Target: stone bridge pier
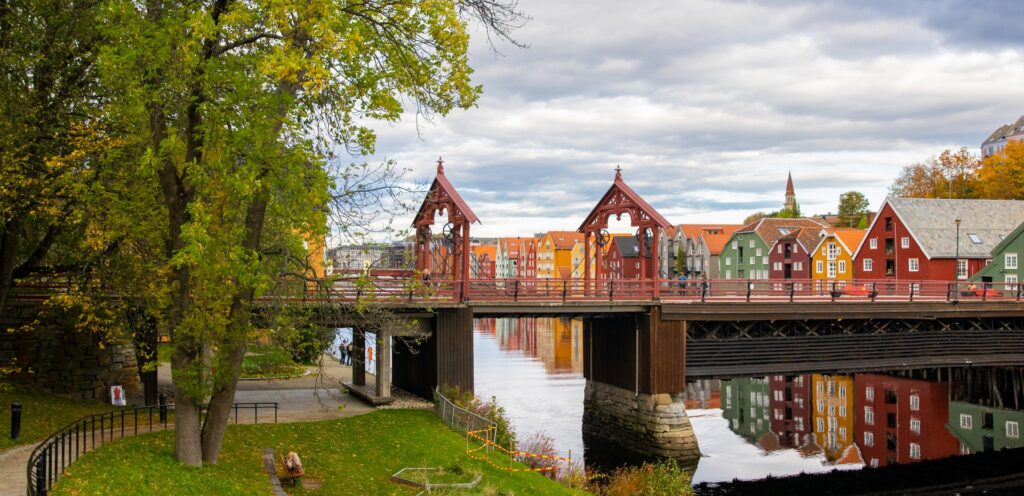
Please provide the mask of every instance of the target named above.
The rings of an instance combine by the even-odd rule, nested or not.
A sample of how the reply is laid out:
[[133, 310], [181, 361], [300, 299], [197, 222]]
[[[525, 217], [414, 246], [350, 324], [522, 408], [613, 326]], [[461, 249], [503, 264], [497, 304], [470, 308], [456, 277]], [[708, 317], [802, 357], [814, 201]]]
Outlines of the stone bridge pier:
[[588, 464], [610, 467], [629, 462], [662, 458], [671, 458], [692, 466], [700, 456], [698, 444], [684, 405], [686, 386], [685, 359], [685, 321], [661, 321], [660, 309], [654, 306], [649, 313], [621, 314], [602, 317], [591, 317], [584, 320], [584, 375], [586, 379], [584, 402], [583, 434]]

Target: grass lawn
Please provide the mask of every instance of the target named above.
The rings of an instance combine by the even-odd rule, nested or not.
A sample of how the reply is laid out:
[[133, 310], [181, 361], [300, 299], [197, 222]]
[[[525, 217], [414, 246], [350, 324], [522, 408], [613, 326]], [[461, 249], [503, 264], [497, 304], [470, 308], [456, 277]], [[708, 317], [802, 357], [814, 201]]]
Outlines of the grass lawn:
[[288, 351], [280, 347], [268, 346], [251, 346], [243, 361], [242, 378], [283, 378], [300, 376], [305, 372], [305, 368], [295, 363]]
[[[0, 436], [0, 452], [17, 444], [26, 444], [40, 441], [62, 427], [80, 417], [96, 413], [112, 411], [119, 408], [102, 402], [87, 400], [73, 400], [47, 393], [0, 383]], [[10, 439], [11, 403], [16, 400], [22, 402], [22, 419], [20, 439], [16, 442]]]
[[[517, 472], [511, 476], [483, 462], [469, 459], [465, 453], [465, 439], [439, 422], [431, 411], [381, 410], [362, 416], [320, 422], [230, 426], [218, 466], [192, 469], [177, 464], [173, 458], [173, 432], [148, 434], [103, 446], [88, 455], [71, 467], [55, 488], [56, 495], [182, 495], [269, 495], [269, 482], [262, 468], [262, 448], [272, 447], [278, 457], [295, 450], [302, 458], [308, 479], [323, 484], [318, 489], [285, 487], [290, 494], [412, 495], [420, 491], [390, 482], [390, 475], [405, 467], [460, 467], [467, 472], [483, 474], [483, 480], [473, 494], [501, 495], [578, 494], [538, 474]], [[507, 459], [495, 457], [500, 464], [507, 463]]]

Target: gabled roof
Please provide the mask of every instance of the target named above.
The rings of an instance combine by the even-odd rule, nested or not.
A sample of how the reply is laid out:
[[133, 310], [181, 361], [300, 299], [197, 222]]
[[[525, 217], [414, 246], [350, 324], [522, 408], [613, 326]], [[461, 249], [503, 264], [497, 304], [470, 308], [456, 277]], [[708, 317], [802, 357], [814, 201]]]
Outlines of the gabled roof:
[[555, 250], [561, 250], [572, 249], [576, 242], [584, 240], [584, 234], [573, 231], [550, 231], [545, 233], [545, 237], [550, 236]]
[[866, 230], [846, 228], [836, 228], [832, 234], [839, 240], [848, 254], [852, 254], [855, 249], [859, 246], [861, 242], [867, 234]]
[[469, 206], [454, 187], [448, 180], [444, 174], [443, 162], [439, 158], [437, 166], [437, 173], [419, 210], [414, 219], [413, 227], [416, 227], [416, 221], [421, 218], [429, 204], [435, 199], [447, 195], [455, 205], [462, 213], [469, 224], [479, 222], [478, 218]]
[[623, 258], [634, 258], [639, 256], [639, 244], [637, 238], [634, 236], [620, 236], [613, 239], [616, 248]]
[[709, 255], [719, 255], [725, 247], [732, 235], [732, 233], [724, 233], [722, 234], [702, 234], [700, 239], [703, 239]]
[[1017, 135], [1024, 134], [1024, 114], [1019, 119], [1012, 124], [1003, 125], [996, 129], [982, 144], [982, 146], [1007, 139], [1008, 137]]
[[991, 251], [1024, 221], [1024, 201], [1008, 200], [947, 199], [891, 198], [885, 201], [891, 207], [929, 259], [940, 258], [953, 258], [957, 256], [957, 229], [954, 219], [960, 219], [959, 236], [959, 257], [964, 258], [989, 258]]
[[583, 232], [584, 228], [589, 224], [597, 217], [603, 214], [602, 210], [606, 204], [617, 192], [621, 192], [626, 199], [634, 204], [644, 213], [650, 217], [652, 221], [662, 229], [671, 228], [671, 224], [646, 201], [624, 182], [621, 175], [621, 170], [617, 169], [614, 181], [612, 185], [595, 206], [580, 226], [578, 231]]
[[1024, 235], [1024, 220], [1023, 222], [1010, 233], [1003, 236], [1002, 240], [994, 247], [990, 253], [993, 257], [1007, 248], [1009, 244], [1022, 235]]
[[776, 242], [777, 243], [789, 240], [794, 240], [799, 243], [806, 253], [811, 253], [817, 246], [823, 236], [823, 232], [827, 232], [826, 228], [820, 227], [801, 227], [779, 238]]
[[805, 218], [762, 218], [737, 230], [734, 234], [752, 232], [757, 234], [764, 242], [769, 247], [775, 244], [778, 239], [798, 229], [806, 227], [811, 228], [824, 228], [831, 227], [821, 222], [813, 219]]
[[695, 239], [711, 230], [719, 230], [726, 234], [731, 234], [743, 226], [740, 224], [681, 224], [676, 227], [682, 230], [685, 237]]

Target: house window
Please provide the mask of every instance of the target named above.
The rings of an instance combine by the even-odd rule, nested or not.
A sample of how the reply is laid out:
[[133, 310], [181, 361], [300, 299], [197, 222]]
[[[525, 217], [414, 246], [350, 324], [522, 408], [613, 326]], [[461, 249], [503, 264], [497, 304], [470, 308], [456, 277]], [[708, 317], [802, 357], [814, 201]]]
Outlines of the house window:
[[915, 443], [910, 443], [910, 452], [909, 454], [911, 459], [921, 459], [921, 449], [919, 444]]
[[777, 253], [781, 254], [783, 252], [783, 248], [781, 244], [778, 244], [777, 247]]
[[750, 248], [754, 248], [755, 246], [755, 241], [756, 240], [753, 239], [749, 240], [749, 246]]
[[794, 267], [792, 268], [796, 271], [803, 271], [802, 262], [794, 262]]
[[736, 249], [738, 246], [738, 245], [737, 241], [733, 240], [731, 244], [732, 249]]
[[799, 253], [799, 245], [797, 244], [793, 244], [793, 252], [794, 254]]
[[873, 386], [866, 386], [865, 389], [865, 397], [867, 401], [873, 401], [874, 399], [874, 390]]
[[964, 259], [958, 259], [957, 262], [957, 275], [958, 279], [968, 279], [968, 260]]
[[816, 261], [815, 267], [816, 273], [822, 273], [823, 269], [823, 262], [819, 260], [820, 261]]
[[756, 261], [755, 257], [750, 257], [749, 265], [754, 265], [756, 263], [755, 259]]
[[842, 260], [838, 262], [839, 273], [844, 274], [846, 273], [846, 260]]
[[920, 398], [918, 394], [913, 394], [909, 396], [910, 410], [913, 411], [920, 411]]
[[969, 430], [973, 428], [973, 419], [972, 415], [968, 414], [960, 413], [959, 423], [961, 428]]
[[816, 407], [818, 412], [823, 412], [824, 410], [824, 400], [819, 398], [816, 402]]
[[816, 384], [816, 392], [819, 396], [820, 395], [824, 394], [824, 381], [818, 381]]
[[847, 415], [847, 407], [845, 406], [840, 406], [839, 411], [839, 416], [845, 418]]
[[1006, 290], [1016, 290], [1016, 285], [1018, 282], [1018, 278], [1017, 274], [1006, 273], [1008, 274], [1004, 274], [1004, 280], [1007, 285]]
[[824, 427], [824, 420], [822, 417], [818, 417], [816, 421], [816, 430], [819, 432], [824, 432], [825, 428]]
[[912, 417], [910, 420], [910, 430], [915, 433], [920, 434], [921, 430], [921, 423], [920, 419], [914, 418]]
[[725, 257], [724, 261], [726, 266], [730, 266], [731, 264], [731, 258], [729, 257]]
[[908, 270], [911, 272], [918, 272], [919, 270], [919, 260], [916, 258], [910, 258], [908, 261]]
[[761, 248], [757, 248], [756, 251], [756, 256], [762, 256], [762, 250]]
[[873, 270], [873, 260], [868, 258], [863, 260], [863, 270], [869, 272]]
[[829, 405], [828, 410], [828, 414], [830, 417], [834, 417], [836, 413], [836, 410], [835, 405]]
[[870, 249], [877, 249], [878, 244], [877, 243], [877, 238], [871, 238], [869, 241], [869, 245]]
[[725, 273], [725, 279], [731, 279], [731, 270], [726, 270]]
[[892, 217], [886, 217], [885, 220], [885, 231], [888, 232], [892, 232], [893, 230], [893, 221]]
[[865, 431], [864, 434], [864, 444], [865, 446], [870, 447], [874, 446], [874, 438], [873, 433], [869, 431]]
[[844, 399], [846, 398], [846, 394], [847, 392], [846, 387], [845, 385], [841, 385], [838, 390], [838, 394], [839, 398]]
[[869, 463], [872, 468], [878, 468], [879, 466], [879, 459], [877, 458], [872, 458]]
[[864, 418], [865, 424], [870, 425], [874, 425], [874, 415], [873, 408], [869, 406], [865, 406], [864, 411]]
[[902, 237], [901, 240], [901, 248], [909, 248], [910, 244], [909, 239], [909, 237]]
[[1017, 269], [1018, 267], [1017, 257], [1017, 253], [1006, 253], [1004, 256], [1004, 264], [1006, 269]]
[[1019, 438], [1019, 425], [1017, 421], [1006, 421], [1005, 425], [1006, 433], [1006, 437], [1015, 439]]

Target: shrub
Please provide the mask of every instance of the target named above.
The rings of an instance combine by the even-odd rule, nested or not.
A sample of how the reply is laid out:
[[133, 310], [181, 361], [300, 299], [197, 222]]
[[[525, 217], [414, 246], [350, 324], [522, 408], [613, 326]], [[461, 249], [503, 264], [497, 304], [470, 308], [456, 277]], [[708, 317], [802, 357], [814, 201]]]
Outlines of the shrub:
[[607, 477], [606, 482], [591, 489], [594, 494], [601, 496], [631, 496], [636, 495], [649, 496], [692, 495], [691, 479], [688, 473], [680, 467], [674, 460], [665, 460], [652, 464], [646, 464], [636, 467], [626, 467], [620, 468]]
[[288, 350], [294, 362], [304, 364], [317, 363], [322, 353], [326, 351], [333, 342], [335, 334], [335, 329], [307, 326], [303, 326], [296, 328], [283, 328], [276, 331], [274, 339], [275, 343]]
[[[518, 443], [517, 451], [553, 457], [558, 455], [553, 438], [543, 433], [535, 433], [524, 441]], [[523, 456], [519, 460], [530, 468], [539, 469], [547, 469], [559, 466], [559, 461], [554, 459]], [[558, 479], [558, 470], [547, 470], [541, 473], [553, 479]]]
[[442, 386], [439, 392], [457, 406], [481, 416], [495, 423], [496, 427], [495, 443], [509, 450], [515, 450], [517, 445], [515, 432], [505, 409], [498, 404], [494, 395], [486, 402], [472, 393], [450, 386]]

